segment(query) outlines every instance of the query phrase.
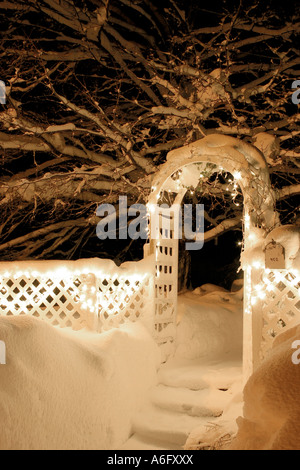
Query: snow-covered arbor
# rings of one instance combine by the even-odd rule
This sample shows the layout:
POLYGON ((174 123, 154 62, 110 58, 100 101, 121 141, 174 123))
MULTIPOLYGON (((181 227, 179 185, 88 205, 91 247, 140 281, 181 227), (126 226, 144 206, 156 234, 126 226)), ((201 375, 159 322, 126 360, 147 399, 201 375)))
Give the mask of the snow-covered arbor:
MULTIPOLYGON (((236 184, 241 188, 244 199, 243 232, 244 236, 242 263, 245 277, 244 290, 244 336, 243 340, 244 364, 244 372, 247 377, 258 364, 262 355, 268 348, 274 335, 274 324, 270 325, 270 315, 276 324, 282 320, 282 303, 278 302, 278 295, 281 299, 289 290, 289 299, 294 305, 287 305, 286 310, 292 310, 299 301, 297 272, 292 273, 281 270, 268 270, 263 262, 265 239, 270 238, 271 231, 280 224, 275 208, 275 197, 271 187, 267 164, 261 152, 251 145, 232 137, 216 135, 210 135, 198 141, 170 152, 167 161, 160 170, 153 182, 152 192, 148 201, 151 239, 145 250, 145 255, 155 254, 156 268, 156 292, 155 325, 156 335, 160 343, 168 345, 175 339, 176 323, 178 268, 178 239, 174 236, 175 226, 178 221, 177 213, 192 179, 194 185, 202 176, 225 170, 233 175, 236 184), (166 193, 173 193, 173 204, 170 209, 169 232, 164 225, 162 211, 158 208, 166 193), (278 276, 286 281, 284 291, 280 290, 275 294, 278 276), (153 226, 157 221, 157 216, 159 221, 157 236, 153 237, 153 226), (254 248, 260 256, 254 256, 254 248), (266 295, 273 290, 271 297, 266 295), (294 294, 290 296, 292 287, 294 294), (268 280, 263 281, 267 275, 268 280)), ((232 219, 222 222, 230 227, 232 219)))

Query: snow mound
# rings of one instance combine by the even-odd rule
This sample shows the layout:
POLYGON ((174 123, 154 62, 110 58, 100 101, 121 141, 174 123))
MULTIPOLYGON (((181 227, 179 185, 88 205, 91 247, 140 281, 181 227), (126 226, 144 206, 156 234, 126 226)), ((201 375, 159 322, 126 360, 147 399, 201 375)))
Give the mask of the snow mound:
POLYGON ((268 356, 260 366, 249 379, 244 389, 244 406, 243 417, 239 417, 237 421, 238 427, 238 432, 230 447, 231 450, 298 450, 300 446, 300 403, 299 399, 300 381, 300 364, 293 364, 292 357, 295 351, 292 346, 295 341, 300 341, 300 324, 280 334, 274 341, 273 347, 268 356))
POLYGON ((175 357, 191 360, 207 356, 211 357, 216 356, 222 356, 226 353, 236 351, 241 353, 242 347, 242 329, 243 315, 242 292, 238 291, 233 293, 220 289, 212 291, 211 286, 206 285, 208 289, 201 291, 186 292, 178 297, 178 320, 175 357))
POLYGON ((218 291, 223 292, 227 292, 226 289, 216 285, 207 283, 193 290, 193 294, 200 295, 205 295, 212 292, 216 292, 218 291))
POLYGON ((231 292, 235 292, 243 290, 244 285, 244 281, 241 277, 241 279, 238 279, 234 280, 231 286, 231 292))
POLYGON ((156 382, 156 375, 160 360, 158 348, 144 327, 139 324, 129 324, 102 334, 93 333, 85 331, 77 332, 66 329, 58 329, 30 316, 8 317, 0 317, 0 339, 6 343, 6 365, 0 365, 0 449, 42 450, 55 449, 62 450, 116 449, 127 440, 131 432, 132 418, 144 403, 149 390, 156 382))

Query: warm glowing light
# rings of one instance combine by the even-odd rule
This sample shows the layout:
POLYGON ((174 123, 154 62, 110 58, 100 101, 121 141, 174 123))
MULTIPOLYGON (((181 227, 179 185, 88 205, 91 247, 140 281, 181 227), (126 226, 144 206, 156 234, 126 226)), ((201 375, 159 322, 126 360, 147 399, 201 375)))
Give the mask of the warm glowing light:
POLYGON ((258 294, 258 298, 262 300, 264 300, 266 297, 266 293, 264 292, 259 292, 258 294))
POLYGON ((252 264, 252 266, 256 269, 260 269, 262 266, 260 262, 258 261, 254 261, 252 264))
POLYGON ((277 271, 275 271, 274 274, 274 279, 276 283, 278 283, 283 280, 283 276, 281 272, 277 271))
POLYGON ((155 206, 156 208, 155 204, 148 204, 147 207, 148 211, 153 214, 154 212, 155 214, 155 206))
POLYGON ((245 214, 244 221, 245 229, 249 230, 250 228, 250 216, 249 214, 245 214))

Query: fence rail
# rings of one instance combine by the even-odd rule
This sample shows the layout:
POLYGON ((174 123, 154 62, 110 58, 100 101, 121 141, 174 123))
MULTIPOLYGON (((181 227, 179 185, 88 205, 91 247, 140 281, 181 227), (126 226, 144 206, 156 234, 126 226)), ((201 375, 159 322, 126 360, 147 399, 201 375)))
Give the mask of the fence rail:
POLYGON ((111 260, 92 259, 73 261, 50 261, 8 262, 0 263, 0 315, 30 315, 49 322, 54 326, 69 327, 75 330, 86 328, 101 332, 128 322, 142 321, 149 330, 153 331, 154 305, 154 281, 155 275, 152 261, 149 258, 136 263, 125 263, 119 268, 111 260))

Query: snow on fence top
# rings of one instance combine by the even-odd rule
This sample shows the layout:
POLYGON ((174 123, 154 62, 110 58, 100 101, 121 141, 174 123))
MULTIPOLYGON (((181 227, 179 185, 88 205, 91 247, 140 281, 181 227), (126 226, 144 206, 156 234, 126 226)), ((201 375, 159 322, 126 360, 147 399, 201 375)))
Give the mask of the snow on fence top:
POLYGON ((154 281, 153 262, 151 258, 137 262, 125 263, 118 268, 113 261, 95 258, 75 261, 39 261, 5 262, 0 263, 0 315, 18 315, 29 314, 41 319, 49 321, 53 326, 70 327, 76 330, 86 328, 101 331, 116 327, 125 322, 140 319, 148 328, 152 329, 152 308, 154 281))
POLYGON ((273 242, 280 244, 284 248, 285 268, 291 270, 300 270, 300 227, 293 225, 284 225, 276 228, 266 235, 264 231, 258 228, 252 229, 252 233, 249 235, 247 247, 241 256, 242 265, 244 269, 249 265, 265 268, 265 250, 268 245, 273 242))

